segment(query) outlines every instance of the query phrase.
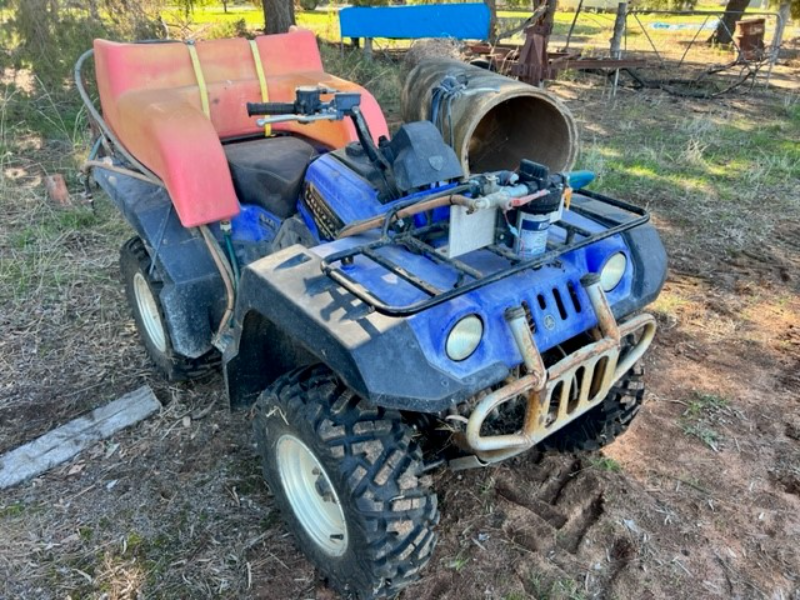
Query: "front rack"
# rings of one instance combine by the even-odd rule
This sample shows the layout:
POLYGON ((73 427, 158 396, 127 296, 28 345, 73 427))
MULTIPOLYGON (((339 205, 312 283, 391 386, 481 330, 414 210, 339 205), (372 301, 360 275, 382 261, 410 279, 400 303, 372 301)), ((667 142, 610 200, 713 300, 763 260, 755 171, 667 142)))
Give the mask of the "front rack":
POLYGON ((376 240, 331 254, 321 261, 322 272, 380 314, 397 317, 410 316, 462 295, 529 269, 535 269, 552 262, 564 254, 576 250, 631 229, 649 221, 650 215, 645 209, 596 193, 581 190, 581 195, 631 213, 634 217, 622 222, 573 204, 570 211, 593 220, 607 229, 595 233, 561 220, 553 224, 567 231, 563 242, 548 241, 548 251, 532 259, 522 259, 504 246, 494 245, 483 248, 509 261, 509 267, 487 273, 482 272, 456 259, 446 257, 420 238, 438 231, 445 232, 449 226, 447 221, 411 229, 392 235, 389 228, 398 210, 390 210, 385 217, 381 236, 376 240), (343 267, 351 265, 357 257, 362 257, 380 266, 425 294, 428 298, 406 305, 391 305, 380 299, 376 294, 351 277, 343 267), (407 270, 402 266, 377 252, 381 248, 392 245, 404 247, 437 263, 448 266, 459 274, 455 285, 449 289, 441 289, 407 270))

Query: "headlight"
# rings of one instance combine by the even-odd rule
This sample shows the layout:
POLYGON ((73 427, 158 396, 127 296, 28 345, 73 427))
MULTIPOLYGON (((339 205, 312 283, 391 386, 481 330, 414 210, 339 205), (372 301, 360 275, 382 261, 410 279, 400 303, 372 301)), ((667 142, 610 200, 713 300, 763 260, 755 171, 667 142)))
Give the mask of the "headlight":
POLYGON ((475 315, 470 315, 461 319, 451 330, 447 338, 446 345, 446 352, 449 358, 454 361, 462 361, 469 357, 476 349, 481 340, 483 333, 483 324, 480 318, 475 315))
POLYGON ((627 264, 627 257, 621 252, 617 252, 608 259, 603 266, 600 272, 600 281, 602 289, 606 292, 612 291, 620 282, 625 272, 627 264))

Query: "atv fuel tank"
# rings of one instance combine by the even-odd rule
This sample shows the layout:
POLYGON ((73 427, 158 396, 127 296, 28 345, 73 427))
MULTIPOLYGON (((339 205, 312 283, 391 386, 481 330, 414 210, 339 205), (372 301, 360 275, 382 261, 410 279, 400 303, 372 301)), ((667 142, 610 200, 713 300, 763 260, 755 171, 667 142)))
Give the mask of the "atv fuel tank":
MULTIPOLYGON (((455 185, 451 183, 415 192, 386 202, 382 197, 379 189, 363 176, 364 172, 351 169, 332 152, 324 155, 312 162, 306 173, 306 182, 301 201, 301 213, 306 219, 306 223, 320 240, 334 240, 339 230, 346 225, 384 213, 395 203, 431 194, 455 185), (309 223, 309 217, 307 212, 314 221, 309 223)), ((434 220, 447 217, 447 208, 434 210, 434 220)))
POLYGON ((338 231, 347 223, 374 216, 380 213, 383 206, 379 199, 379 192, 371 184, 331 155, 327 154, 311 163, 306 173, 306 182, 302 198, 302 203, 311 215, 320 238, 325 239, 334 239, 338 231))

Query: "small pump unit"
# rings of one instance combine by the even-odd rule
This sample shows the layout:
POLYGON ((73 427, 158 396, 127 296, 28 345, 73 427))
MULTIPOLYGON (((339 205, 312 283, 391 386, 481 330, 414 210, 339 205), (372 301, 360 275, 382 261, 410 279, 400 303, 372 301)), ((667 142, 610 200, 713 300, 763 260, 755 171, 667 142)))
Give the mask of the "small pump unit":
POLYGON ((565 176, 557 174, 551 176, 547 167, 529 160, 522 160, 519 170, 519 181, 525 184, 530 188, 532 193, 543 193, 537 199, 520 207, 517 213, 514 235, 514 251, 523 258, 531 258, 542 254, 546 251, 548 231, 551 224, 559 220, 563 211, 567 182, 565 176))

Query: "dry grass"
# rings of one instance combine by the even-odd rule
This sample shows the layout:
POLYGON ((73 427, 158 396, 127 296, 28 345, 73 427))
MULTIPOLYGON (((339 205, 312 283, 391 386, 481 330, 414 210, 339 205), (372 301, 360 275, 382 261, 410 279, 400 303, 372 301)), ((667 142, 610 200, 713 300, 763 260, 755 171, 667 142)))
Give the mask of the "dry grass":
MULTIPOLYGON (((135 360, 129 364, 139 370, 117 368, 118 339, 132 334, 125 324, 126 312, 119 290, 116 263, 117 246, 127 232, 109 203, 61 209, 46 202, 42 182, 48 173, 64 172, 78 201, 76 167, 85 151, 83 135, 52 117, 51 122, 60 125, 48 138, 38 134, 23 123, 11 124, 7 115, 31 100, 17 91, 3 96, 0 141, 4 151, 0 160, 0 193, 4 218, 0 230, 0 321, 3 325, 2 351, 3 373, 24 375, 9 380, 0 392, 0 420, 10 429, 0 442, 0 449, 8 448, 38 430, 47 428, 54 420, 86 408, 91 403, 111 397, 117 384, 141 377, 143 361, 135 360), (36 399, 44 397, 50 410, 38 410, 36 399), (94 397, 106 387, 104 398, 94 397)), ((45 113, 58 114, 49 110, 31 110, 33 120, 45 113)), ((47 96, 38 102, 47 107, 47 96)))

